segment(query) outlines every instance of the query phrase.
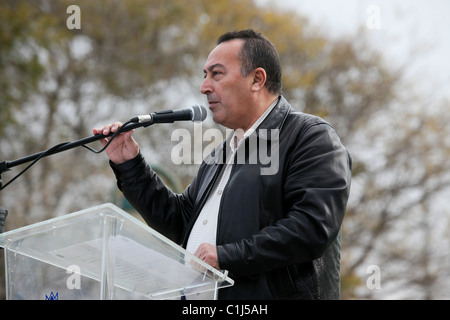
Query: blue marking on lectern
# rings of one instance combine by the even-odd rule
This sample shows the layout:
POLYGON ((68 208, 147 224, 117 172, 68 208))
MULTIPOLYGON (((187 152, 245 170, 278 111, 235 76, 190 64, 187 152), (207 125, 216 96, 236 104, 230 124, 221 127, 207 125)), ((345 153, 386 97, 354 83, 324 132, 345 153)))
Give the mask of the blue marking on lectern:
POLYGON ((46 295, 45 298, 45 300, 59 300, 58 292, 57 291, 55 295, 52 290, 50 294, 51 295, 46 295))

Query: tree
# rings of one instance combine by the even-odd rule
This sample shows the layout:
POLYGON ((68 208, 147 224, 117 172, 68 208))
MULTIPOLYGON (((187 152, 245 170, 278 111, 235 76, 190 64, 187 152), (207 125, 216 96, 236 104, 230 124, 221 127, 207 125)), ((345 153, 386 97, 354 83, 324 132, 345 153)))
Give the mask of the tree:
MULTIPOLYGON (((32 22, 35 18, 32 13, 28 11, 26 6, 19 4, 14 4, 11 0, 11 4, 7 5, 3 2, 0 14, 0 72, 1 76, 0 81, 0 114, 2 121, 0 124, 0 136, 2 135, 6 123, 10 123, 14 121, 12 114, 12 105, 19 106, 26 97, 29 92, 34 90, 37 86, 39 78, 44 71, 38 60, 38 58, 32 47, 32 42, 34 29, 31 24, 23 24, 22 22, 27 20, 32 22)), ((43 23, 39 21, 35 24, 43 23)))
MULTIPOLYGON (((44 150, 56 144, 89 136, 93 127, 113 121, 125 121, 133 116, 160 110, 187 107, 187 101, 204 101, 199 92, 203 65, 218 36, 227 31, 253 27, 273 41, 279 52, 283 67, 283 92, 295 109, 324 117, 333 125, 353 156, 353 186, 343 229, 342 272, 342 298, 388 297, 396 294, 402 297, 444 298, 448 296, 441 278, 446 275, 442 242, 450 240, 444 228, 436 229, 433 221, 438 220, 440 226, 448 225, 448 211, 435 204, 445 198, 450 180, 447 160, 449 155, 447 102, 438 102, 432 112, 421 96, 413 95, 414 89, 407 86, 401 67, 394 69, 384 59, 382 55, 367 44, 363 32, 354 38, 333 40, 320 33, 307 19, 295 13, 258 5, 252 0, 186 1, 139 0, 77 1, 81 14, 81 29, 68 29, 66 23, 70 15, 66 10, 72 1, 1 1, 0 6, 0 139, 1 160, 11 160, 44 150), (366 287, 367 267, 377 264, 381 269, 382 290, 371 290, 366 287)), ((117 190, 105 156, 98 156, 80 148, 43 159, 12 185, 0 192, 0 204, 10 210, 6 226, 8 230, 112 200, 117 190)), ((167 160, 174 145, 167 142, 175 128, 186 128, 192 132, 192 124, 180 123, 173 126, 156 126, 134 133, 150 163, 165 165, 161 172, 173 172, 186 187, 195 173, 198 165, 176 165, 167 160)), ((4 183, 22 168, 3 174, 4 183)), ((203 128, 218 127, 210 121, 204 121, 203 128)))

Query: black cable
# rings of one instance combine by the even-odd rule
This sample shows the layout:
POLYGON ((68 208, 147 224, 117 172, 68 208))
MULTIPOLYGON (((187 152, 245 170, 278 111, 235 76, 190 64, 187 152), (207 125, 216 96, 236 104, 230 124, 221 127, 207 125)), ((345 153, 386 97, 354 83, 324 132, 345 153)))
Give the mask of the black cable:
POLYGON ((104 151, 110 144, 113 140, 118 134, 122 133, 123 129, 124 128, 130 123, 135 122, 131 120, 126 122, 111 136, 111 138, 103 148, 99 150, 98 151, 84 144, 81 146, 93 152, 98 154, 104 151))

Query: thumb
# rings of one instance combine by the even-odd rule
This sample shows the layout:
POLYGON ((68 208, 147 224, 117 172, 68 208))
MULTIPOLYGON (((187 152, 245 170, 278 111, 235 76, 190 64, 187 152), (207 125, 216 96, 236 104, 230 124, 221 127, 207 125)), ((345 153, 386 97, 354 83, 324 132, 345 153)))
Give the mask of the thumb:
POLYGON ((135 130, 134 129, 129 131, 128 131, 124 133, 123 134, 124 141, 130 140, 135 130))

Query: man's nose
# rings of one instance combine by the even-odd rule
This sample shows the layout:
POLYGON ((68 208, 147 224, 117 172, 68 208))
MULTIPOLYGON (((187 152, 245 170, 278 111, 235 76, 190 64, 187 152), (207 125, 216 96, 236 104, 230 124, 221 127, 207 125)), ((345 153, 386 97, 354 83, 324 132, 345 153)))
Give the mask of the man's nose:
POLYGON ((200 91, 203 94, 208 94, 213 92, 213 90, 210 79, 207 77, 206 77, 203 82, 201 86, 200 91))

